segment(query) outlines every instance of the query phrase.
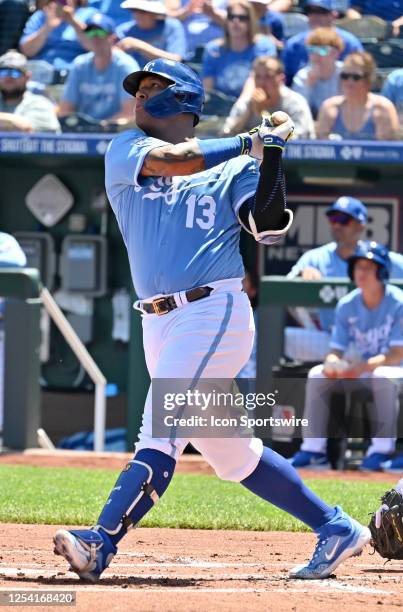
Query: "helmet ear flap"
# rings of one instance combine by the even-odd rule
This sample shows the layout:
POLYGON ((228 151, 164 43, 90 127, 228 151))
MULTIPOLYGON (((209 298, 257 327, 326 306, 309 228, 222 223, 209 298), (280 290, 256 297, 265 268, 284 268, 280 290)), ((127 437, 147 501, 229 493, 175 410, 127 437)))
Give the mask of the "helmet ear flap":
POLYGON ((388 271, 386 267, 379 264, 378 263, 377 276, 378 280, 382 281, 383 282, 387 281, 389 278, 389 276, 388 271))

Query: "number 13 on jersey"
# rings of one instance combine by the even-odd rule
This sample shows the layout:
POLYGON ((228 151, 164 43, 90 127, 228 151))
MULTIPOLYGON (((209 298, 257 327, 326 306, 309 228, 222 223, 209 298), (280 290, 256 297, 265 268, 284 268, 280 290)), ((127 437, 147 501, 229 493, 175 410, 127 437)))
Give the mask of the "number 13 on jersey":
POLYGON ((216 203, 213 197, 205 195, 198 199, 196 194, 192 194, 187 199, 185 203, 187 207, 186 222, 186 228, 193 228, 195 222, 202 229, 208 230, 212 228, 214 224, 216 211, 216 203))

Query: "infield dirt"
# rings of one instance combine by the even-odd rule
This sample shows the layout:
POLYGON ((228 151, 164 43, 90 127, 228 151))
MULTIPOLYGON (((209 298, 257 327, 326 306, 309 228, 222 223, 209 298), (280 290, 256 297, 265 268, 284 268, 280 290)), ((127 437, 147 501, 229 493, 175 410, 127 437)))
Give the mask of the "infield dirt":
MULTIPOLYGON (((403 562, 387 563, 367 547, 361 557, 348 560, 337 569, 337 577, 321 581, 304 581, 290 580, 286 577, 291 566, 306 561, 311 555, 315 544, 315 535, 305 533, 221 531, 140 528, 130 532, 122 543, 118 554, 97 585, 87 585, 80 582, 75 574, 68 571, 64 560, 53 555, 52 536, 58 526, 0 524, 0 591, 15 592, 20 589, 36 591, 75 591, 76 605, 73 609, 85 612, 124 611, 149 612, 211 612, 222 611, 330 612, 342 610, 348 612, 383 610, 396 610, 403 606, 403 562)), ((92 454, 52 454, 40 453, 0 456, 0 462, 48 466, 91 467, 119 469, 126 460, 126 455, 96 457, 92 454)), ((184 456, 179 465, 180 472, 209 473, 208 465, 196 458, 184 456)), ((331 472, 322 476, 352 479, 369 478, 364 474, 331 472)), ((380 473, 377 478, 393 483, 396 478, 380 473)), ((25 611, 27 607, 13 606, 1 608, 25 611)), ((308 474, 317 478, 318 473, 308 474)))

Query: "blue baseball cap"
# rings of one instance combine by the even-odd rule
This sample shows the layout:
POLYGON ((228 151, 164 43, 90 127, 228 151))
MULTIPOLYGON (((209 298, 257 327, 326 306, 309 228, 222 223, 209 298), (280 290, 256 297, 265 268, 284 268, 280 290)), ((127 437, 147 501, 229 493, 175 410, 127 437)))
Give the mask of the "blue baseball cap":
POLYGON ((350 196, 342 196, 337 199, 326 211, 326 215, 330 215, 334 212, 341 212, 349 215, 358 221, 362 224, 367 224, 367 210, 364 204, 359 200, 350 196))
POLYGON ((313 6, 321 8, 330 12, 331 11, 333 10, 333 0, 306 0, 304 7, 305 10, 308 7, 313 6))
POLYGON ((109 33, 114 33, 115 29, 115 24, 113 20, 109 17, 101 13, 97 13, 92 15, 86 23, 86 30, 91 29, 95 27, 103 30, 109 33))

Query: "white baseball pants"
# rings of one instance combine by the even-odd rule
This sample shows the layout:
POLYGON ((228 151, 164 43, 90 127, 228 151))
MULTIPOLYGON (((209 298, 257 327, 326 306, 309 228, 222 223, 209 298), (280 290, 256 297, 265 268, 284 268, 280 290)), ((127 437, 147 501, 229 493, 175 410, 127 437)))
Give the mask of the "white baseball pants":
MULTIPOLYGON (((370 422, 378 425, 378 430, 372 439, 366 455, 376 453, 393 453, 396 441, 400 383, 403 378, 403 368, 394 366, 384 366, 376 368, 373 372, 364 373, 358 380, 348 380, 348 390, 370 389, 375 403, 371 407, 369 413, 370 422)), ((331 393, 343 388, 343 381, 327 378, 323 371, 323 363, 312 368, 308 375, 306 390, 304 416, 313 426, 314 433, 321 432, 326 435, 330 407, 329 405, 331 393)), ((301 450, 315 452, 326 453, 327 437, 304 437, 301 450)))
MULTIPOLYGON (((248 297, 242 290, 242 279, 230 279, 205 284, 214 288, 209 297, 181 305, 186 301, 184 292, 175 295, 176 303, 182 306, 164 315, 142 314, 144 347, 147 366, 151 378, 161 378, 192 379, 196 378, 233 379, 248 360, 252 350, 254 334, 254 318, 248 297)), ((188 440, 181 438, 152 438, 152 382, 146 401, 136 452, 143 448, 157 449, 177 459, 189 441, 198 450, 214 469, 219 477, 226 480, 241 481, 254 471, 260 459, 263 449, 262 441, 256 438, 201 438, 188 440)), ((153 296, 149 301, 161 296, 153 296)))

